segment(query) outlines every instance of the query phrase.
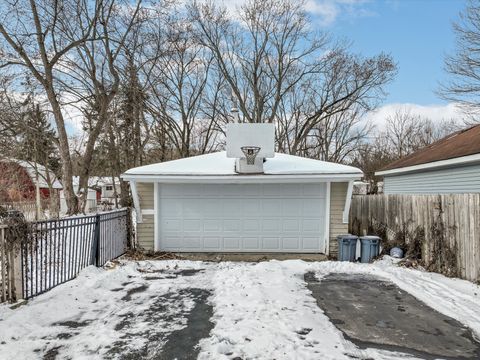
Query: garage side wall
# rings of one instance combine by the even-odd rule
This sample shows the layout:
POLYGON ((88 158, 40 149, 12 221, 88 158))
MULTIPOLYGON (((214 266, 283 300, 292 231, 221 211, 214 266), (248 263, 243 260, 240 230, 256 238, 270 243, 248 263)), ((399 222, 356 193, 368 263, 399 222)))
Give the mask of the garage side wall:
POLYGON ((338 245, 336 237, 339 235, 348 233, 348 223, 343 223, 343 213, 348 187, 348 182, 341 183, 331 182, 330 203, 330 231, 329 254, 331 256, 336 257, 338 253, 338 245))
MULTIPOLYGON (((137 242, 140 247, 146 250, 154 250, 154 215, 142 214, 143 222, 137 224, 137 242)), ((154 209, 154 183, 137 183, 137 191, 139 196, 140 206, 142 211, 154 209)))

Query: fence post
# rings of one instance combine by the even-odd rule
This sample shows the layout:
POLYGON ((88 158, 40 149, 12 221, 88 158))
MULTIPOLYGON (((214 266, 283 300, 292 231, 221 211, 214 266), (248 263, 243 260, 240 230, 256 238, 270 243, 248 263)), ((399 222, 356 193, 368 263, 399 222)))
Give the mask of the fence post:
POLYGON ((95 218, 94 239, 93 237, 91 256, 91 264, 93 265, 98 266, 98 260, 100 244, 100 216, 98 213, 95 218))
POLYGON ((23 299, 24 295, 23 280, 23 276, 22 265, 23 267, 22 258, 22 249, 20 244, 17 250, 14 246, 10 252, 11 276, 11 286, 13 286, 12 293, 14 299, 12 300, 17 301, 23 299))
POLYGON ((126 215, 127 235, 127 249, 134 249, 135 247, 132 219, 132 211, 131 207, 128 207, 126 211, 126 215))

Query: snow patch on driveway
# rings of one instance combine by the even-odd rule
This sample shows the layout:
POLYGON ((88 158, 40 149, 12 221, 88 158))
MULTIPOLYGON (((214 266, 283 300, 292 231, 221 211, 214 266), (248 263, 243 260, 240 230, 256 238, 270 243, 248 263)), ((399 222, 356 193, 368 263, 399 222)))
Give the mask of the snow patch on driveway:
POLYGON ((200 340, 199 359, 232 359, 238 356, 244 359, 344 359, 353 357, 383 359, 412 358, 406 355, 375 349, 360 349, 346 339, 316 304, 303 279, 304 273, 313 272, 320 279, 330 273, 355 273, 375 275, 389 280, 438 311, 467 325, 480 336, 480 287, 469 282, 420 271, 396 267, 388 257, 374 264, 359 264, 336 262, 273 261, 258 263, 210 263, 172 260, 168 261, 124 262, 115 269, 107 270, 90 267, 81 272, 78 278, 32 300, 26 305, 14 310, 5 305, 0 306, 0 353, 7 358, 36 359, 49 352, 58 354, 59 358, 91 359, 120 358, 127 353, 140 355, 144 358, 152 358, 160 353, 169 335, 186 327, 188 315, 196 304, 188 295, 188 289, 205 289, 211 294, 207 300, 213 307, 213 328, 209 336, 200 340))

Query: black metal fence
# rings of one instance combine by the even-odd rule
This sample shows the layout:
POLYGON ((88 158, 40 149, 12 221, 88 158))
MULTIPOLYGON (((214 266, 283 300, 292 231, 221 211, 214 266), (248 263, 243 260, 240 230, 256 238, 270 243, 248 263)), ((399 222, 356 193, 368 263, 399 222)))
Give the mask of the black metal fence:
POLYGON ((81 270, 90 265, 103 266, 106 262, 116 258, 125 253, 129 241, 130 231, 130 212, 128 208, 115 211, 88 216, 81 216, 62 219, 33 222, 26 240, 21 245, 22 262, 23 297, 27 299, 45 292, 59 285, 76 277, 81 270))

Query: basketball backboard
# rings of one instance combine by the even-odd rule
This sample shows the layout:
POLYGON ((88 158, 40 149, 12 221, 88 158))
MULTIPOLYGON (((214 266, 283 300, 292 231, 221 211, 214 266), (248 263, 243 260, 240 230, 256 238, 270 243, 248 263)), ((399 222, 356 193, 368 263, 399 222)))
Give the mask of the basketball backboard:
POLYGON ((226 125, 226 145, 227 157, 232 158, 246 158, 242 147, 259 147, 260 149, 255 157, 260 158, 271 158, 275 157, 274 146, 275 129, 273 124, 267 123, 230 123, 226 125))

